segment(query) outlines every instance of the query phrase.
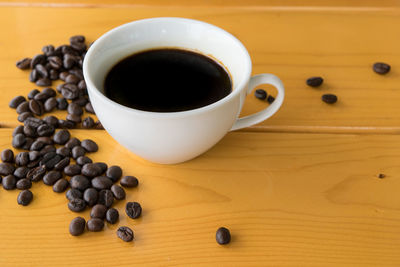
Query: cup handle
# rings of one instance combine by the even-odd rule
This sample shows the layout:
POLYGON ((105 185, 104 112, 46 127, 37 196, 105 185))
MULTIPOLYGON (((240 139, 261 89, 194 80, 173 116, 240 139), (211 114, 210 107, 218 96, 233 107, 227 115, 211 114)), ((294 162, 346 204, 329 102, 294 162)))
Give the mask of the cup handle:
POLYGON ((255 87, 261 84, 269 84, 273 86, 277 89, 278 93, 276 98, 273 103, 263 110, 251 115, 242 118, 238 118, 230 130, 231 131, 240 129, 254 125, 263 121, 270 117, 278 111, 282 104, 284 97, 285 92, 283 84, 281 80, 276 76, 272 74, 260 74, 252 77, 249 82, 248 87, 247 94, 251 93, 255 87))

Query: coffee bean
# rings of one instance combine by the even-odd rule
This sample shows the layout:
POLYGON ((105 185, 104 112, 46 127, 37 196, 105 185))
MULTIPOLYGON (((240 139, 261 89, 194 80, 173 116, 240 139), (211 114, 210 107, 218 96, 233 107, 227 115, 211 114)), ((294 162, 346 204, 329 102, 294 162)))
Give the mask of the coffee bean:
POLYGON ((327 102, 325 103, 331 104, 336 103, 338 99, 336 95, 332 94, 326 94, 322 95, 322 101, 327 102))
MULTIPOLYGON (((80 107, 84 107, 88 101, 88 99, 87 98, 83 96, 79 96, 78 98, 72 101, 72 103, 79 105, 80 107)), ((81 95, 82 93, 81 89, 80 91, 79 91, 81 95)))
POLYGON ((82 166, 88 163, 92 163, 92 160, 89 158, 85 156, 81 156, 76 159, 76 163, 82 166))
POLYGON ((316 87, 320 86, 323 82, 323 78, 321 77, 312 77, 308 79, 307 79, 306 83, 307 85, 312 87, 316 87))
POLYGON ((66 83, 77 84, 79 83, 80 79, 76 76, 72 74, 69 74, 65 79, 65 81, 66 83))
POLYGON ((21 152, 17 154, 15 158, 15 162, 17 166, 26 166, 29 162, 29 153, 27 152, 21 152))
POLYGON ((80 123, 81 121, 81 117, 77 115, 72 114, 68 114, 66 118, 66 120, 71 121, 75 123, 80 123))
POLYGON ((29 205, 33 198, 33 195, 31 191, 27 189, 21 191, 18 196, 17 201, 19 205, 21 205, 25 206, 29 205))
POLYGON ((47 56, 50 56, 54 53, 55 49, 53 45, 47 45, 42 48, 42 52, 47 56))
POLYGON ((115 208, 111 208, 107 210, 106 215, 106 221, 111 224, 115 224, 118 220, 119 218, 119 214, 118 210, 115 209, 115 208))
POLYGON ((82 123, 82 127, 88 129, 93 128, 95 124, 94 120, 90 117, 87 117, 83 119, 82 123))
POLYGON ((18 179, 20 179, 25 178, 30 169, 29 168, 25 166, 21 166, 21 167, 16 168, 14 172, 13 173, 14 176, 18 179))
POLYGON ((36 137, 37 135, 36 129, 28 125, 25 125, 24 127, 24 131, 23 131, 25 136, 32 137, 36 137))
POLYGON ((77 189, 81 191, 83 191, 89 187, 90 186, 90 182, 89 179, 82 175, 76 175, 71 178, 70 183, 71 188, 73 188, 77 189))
POLYGON ((14 154, 12 150, 10 149, 4 149, 1 153, 1 160, 4 162, 12 163, 14 160, 14 154))
POLYGON ((2 178, 2 184, 4 189, 7 190, 11 190, 15 189, 17 180, 15 176, 10 174, 2 178))
POLYGON ((114 200, 113 193, 110 191, 112 190, 104 189, 99 192, 99 194, 98 203, 104 205, 109 208, 110 207, 112 206, 114 200))
POLYGON ((270 105, 271 104, 274 102, 275 98, 273 96, 269 95, 267 99, 267 101, 270 105))
POLYGON ((93 108, 91 103, 90 102, 85 105, 85 110, 89 113, 95 114, 95 112, 93 108))
POLYGON ((79 79, 83 80, 84 78, 82 69, 80 68, 74 67, 76 68, 74 68, 70 70, 69 69, 69 73, 74 75, 78 77, 79 79))
POLYGON ((48 60, 50 64, 53 69, 58 70, 62 67, 62 61, 60 57, 56 56, 52 56, 48 58, 48 60))
POLYGON ((100 121, 96 121, 95 124, 94 128, 100 130, 104 130, 104 128, 100 121))
MULTIPOLYGON (((126 195, 125 190, 121 187, 117 185, 112 185, 111 188, 111 190, 113 194, 115 199, 120 200, 125 199, 126 195)), ((93 183, 93 180, 92 181, 93 183)))
POLYGON ((29 69, 31 64, 31 59, 29 58, 24 58, 20 60, 16 63, 17 68, 25 70, 25 69, 29 69))
POLYGON ((105 172, 106 172, 106 171, 108 167, 106 163, 102 162, 98 162, 94 163, 94 164, 100 167, 101 171, 102 172, 98 175, 96 176, 99 176, 105 172))
POLYGON ((83 165, 81 172, 84 175, 88 177, 94 177, 98 176, 102 174, 102 170, 100 166, 95 164, 96 163, 90 163, 83 165))
POLYGON ((93 206, 97 203, 98 199, 98 193, 96 189, 92 188, 88 188, 84 191, 83 198, 86 202, 88 206, 93 206))
POLYGON ((53 171, 50 171, 44 175, 43 180, 44 184, 49 185, 54 185, 58 180, 62 178, 62 176, 61 172, 52 170, 53 171))
POLYGON ((39 116, 43 114, 43 110, 40 105, 39 102, 33 99, 29 101, 29 108, 32 113, 39 116))
POLYGON ((45 154, 44 154, 42 159, 39 164, 39 165, 43 165, 45 166, 47 170, 49 170, 53 169, 56 164, 60 161, 61 161, 63 157, 59 155, 54 152, 49 152, 45 154))
POLYGON ((16 111, 19 114, 25 113, 23 112, 28 112, 29 110, 29 102, 26 101, 21 103, 17 106, 16 111))
POLYGON ((77 189, 72 188, 70 189, 66 192, 66 198, 71 201, 72 200, 76 198, 81 199, 83 198, 83 193, 77 189))
MULTIPOLYGON (((59 78, 63 81, 65 81, 67 76, 69 75, 69 72, 65 71, 61 72, 60 71, 59 78)), ((61 89, 59 92, 61 93, 61 89)))
POLYGON ((18 121, 23 122, 28 118, 33 116, 34 115, 30 112, 24 112, 20 114, 17 119, 18 121))
POLYGON ((86 90, 87 88, 85 80, 81 79, 79 83, 78 84, 78 89, 82 90, 86 90))
MULTIPOLYGON (((64 168, 67 167, 70 163, 70 158, 68 157, 66 157, 64 158, 57 163, 54 167, 54 169, 58 171, 62 171, 66 169, 64 168)), ((64 172, 65 174, 65 171, 64 172)))
POLYGON ((10 175, 15 171, 15 169, 14 165, 13 165, 9 163, 0 163, 0 175, 5 175, 3 176, 10 175))
MULTIPOLYGON (((56 150, 56 149, 54 145, 46 145, 45 147, 40 150, 40 155, 43 156, 47 154, 47 153, 54 152, 55 154, 56 150)), ((49 157, 48 155, 47 157, 49 157)))
POLYGON ((72 211, 76 212, 80 212, 84 210, 85 210, 86 206, 86 202, 82 199, 78 198, 73 198, 75 199, 70 200, 68 204, 68 208, 72 211))
POLYGON ((55 133, 55 129, 52 125, 44 124, 42 125, 40 125, 37 129, 37 134, 42 137, 47 137, 53 135, 54 131, 55 133))
POLYGON ((35 68, 37 71, 39 75, 40 76, 44 78, 48 78, 49 74, 48 76, 48 72, 46 68, 41 64, 37 64, 35 67, 35 68))
POLYGON ((12 108, 16 109, 21 103, 26 102, 26 101, 25 97, 21 96, 17 96, 13 98, 9 103, 9 107, 12 108))
POLYGON ((38 118, 33 117, 29 117, 31 118, 27 118, 24 122, 24 125, 28 125, 34 127, 32 128, 37 128, 41 125, 44 124, 44 121, 38 118))
POLYGON ((53 80, 58 80, 59 78, 59 74, 57 70, 53 69, 52 68, 49 72, 49 76, 50 80, 55 81, 53 80))
POLYGON ((75 56, 71 54, 65 54, 63 60, 63 67, 66 69, 71 69, 77 62, 77 60, 75 56))
POLYGON ((79 139, 74 137, 70 139, 65 145, 65 147, 66 147, 72 150, 74 148, 72 147, 79 146, 80 146, 81 143, 79 139))
POLYGON ((84 218, 80 217, 75 217, 71 222, 69 226, 69 231, 72 236, 78 236, 82 234, 83 234, 84 230, 85 230, 86 222, 84 218))
POLYGON ((37 64, 45 64, 46 60, 46 56, 42 54, 38 54, 36 55, 32 58, 30 67, 33 69, 37 64))
POLYGON ((111 166, 107 169, 106 174, 107 178, 108 177, 114 182, 118 181, 118 180, 122 175, 122 169, 118 166, 111 166))
POLYGON ((40 158, 41 155, 40 154, 38 151, 30 151, 29 154, 29 159, 30 161, 34 161, 40 158))
POLYGON ((216 240, 218 244, 223 245, 230 243, 231 239, 230 231, 226 228, 225 227, 221 227, 217 230, 216 235, 216 240))
MULTIPOLYGON (((81 141, 81 147, 82 147, 88 152, 97 152, 98 150, 98 145, 93 141, 89 139, 86 139, 81 141)), ((122 171, 121 172, 122 174, 122 171)))
POLYGON ((96 232, 101 231, 104 227, 104 221, 101 219, 97 218, 93 218, 89 220, 88 219, 87 225, 87 229, 92 232, 96 232))
POLYGON ((16 183, 16 188, 20 190, 23 190, 31 188, 32 184, 32 183, 29 179, 23 178, 19 180, 16 183))
POLYGON ((65 120, 61 120, 61 118, 58 122, 60 128, 66 128, 71 129, 75 127, 75 123, 71 121, 65 120))
POLYGON ((125 226, 121 226, 117 231, 117 236, 122 240, 125 242, 130 242, 132 241, 134 237, 134 233, 133 232, 130 228, 125 226))
POLYGON ((57 109, 62 110, 66 110, 68 106, 68 103, 66 99, 64 98, 58 98, 56 99, 57 103, 57 109))
POLYGON ((42 92, 39 93, 35 95, 33 99, 37 101, 44 102, 51 97, 46 93, 42 91, 42 92))
POLYGON ((69 140, 70 136, 70 134, 68 130, 64 130, 64 129, 56 132, 53 137, 53 140, 56 144, 63 145, 69 140))
POLYGON ((128 202, 126 203, 126 207, 125 209, 126 213, 130 218, 135 219, 139 217, 140 217, 142 210, 141 205, 139 203, 135 202, 128 202))
POLYGON ((64 146, 62 147, 57 148, 56 153, 64 157, 69 157, 71 153, 71 150, 68 148, 64 146))
POLYGON ((86 45, 85 43, 75 42, 71 42, 71 46, 78 51, 82 51, 81 52, 86 50, 86 45))
POLYGON ((30 73, 29 77, 29 81, 32 82, 36 82, 38 80, 39 76, 39 75, 36 69, 33 69, 30 73))
POLYGON ((73 158, 76 159, 81 156, 84 156, 86 152, 86 150, 81 146, 76 146, 72 148, 71 153, 73 158))
POLYGON ((91 218, 98 218, 103 220, 105 218, 107 210, 107 207, 104 205, 100 204, 95 204, 91 210, 90 214, 91 218))
POLYGON ((50 137, 46 136, 42 136, 37 138, 36 137, 36 141, 39 141, 45 144, 46 145, 53 145, 54 143, 52 139, 50 137))
POLYGON ((79 90, 76 85, 72 84, 64 84, 61 89, 61 93, 66 99, 73 100, 79 97, 79 90))
POLYGON ((68 187, 69 183, 66 179, 62 178, 58 180, 54 183, 53 187, 53 191, 57 193, 60 193, 65 191, 68 187))
POLYGON ((20 148, 25 144, 26 140, 26 138, 24 134, 18 133, 20 134, 15 135, 12 140, 12 146, 15 148, 20 148))
POLYGON ((77 175, 81 173, 81 167, 80 165, 73 164, 66 166, 64 169, 64 173, 67 175, 72 177, 73 176, 77 175))
POLYGON ((39 166, 33 169, 32 169, 27 173, 26 178, 34 182, 40 181, 39 180, 43 177, 46 172, 46 167, 44 166, 39 166))
POLYGON ((51 116, 47 116, 43 118, 43 120, 46 124, 50 125, 54 128, 57 128, 58 124, 58 120, 55 116, 49 115, 51 116))
POLYGON ((110 179, 104 176, 99 176, 92 179, 91 182, 92 187, 98 190, 106 189, 110 189, 113 183, 110 179))
POLYGON ((121 186, 128 188, 137 187, 139 182, 137 178, 133 176, 124 176, 121 180, 120 182, 121 186))
POLYGON ((18 134, 23 134, 23 126, 21 125, 17 125, 19 126, 15 127, 12 133, 12 137, 14 137, 18 134))
POLYGON ((376 73, 381 74, 385 74, 389 72, 391 68, 391 66, 385 63, 379 62, 378 62, 373 65, 373 69, 376 73))
POLYGON ((77 116, 79 116, 83 114, 83 110, 82 110, 81 106, 77 105, 79 104, 74 103, 70 103, 67 110, 69 114, 79 115, 77 116))
POLYGON ((57 105, 58 104, 56 98, 52 97, 51 97, 47 99, 44 104, 44 108, 46 112, 51 112, 57 105))
POLYGON ((70 42, 71 43, 75 43, 77 42, 81 43, 85 42, 85 37, 82 35, 74 35, 76 36, 71 36, 69 40, 70 42))
POLYGON ((28 98, 29 100, 34 99, 35 95, 41 92, 37 89, 34 89, 32 90, 28 93, 28 98))
POLYGON ((26 137, 26 141, 24 145, 23 144, 22 149, 26 150, 30 150, 29 149, 31 145, 34 141, 34 139, 30 137, 26 137))
POLYGON ((36 85, 39 86, 43 87, 45 86, 49 86, 53 83, 52 82, 50 79, 46 78, 41 78, 36 81, 36 85))
POLYGON ((267 96, 267 92, 265 90, 261 89, 257 89, 254 94, 256 98, 263 100, 266 99, 267 96))

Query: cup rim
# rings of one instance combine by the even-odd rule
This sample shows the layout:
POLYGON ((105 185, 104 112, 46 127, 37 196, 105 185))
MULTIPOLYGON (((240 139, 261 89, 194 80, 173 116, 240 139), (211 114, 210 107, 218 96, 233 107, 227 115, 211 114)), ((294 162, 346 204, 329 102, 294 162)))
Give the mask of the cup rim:
POLYGON ((234 90, 234 88, 243 88, 248 84, 252 69, 252 64, 250 56, 244 45, 235 36, 219 27, 209 23, 197 20, 178 17, 156 17, 154 18, 142 19, 126 23, 116 27, 108 31, 102 35, 91 45, 86 54, 83 63, 83 72, 85 81, 87 84, 87 90, 108 103, 133 114, 154 117, 166 117, 189 116, 201 112, 205 112, 213 109, 229 101, 241 92, 241 90, 234 90), (246 57, 243 64, 247 65, 246 72, 243 79, 232 89, 232 92, 223 98, 211 104, 198 108, 184 111, 168 112, 163 112, 145 111, 125 106, 106 97, 94 84, 90 76, 88 68, 88 61, 98 46, 100 46, 102 42, 110 36, 130 26, 149 22, 150 21, 155 21, 164 22, 170 20, 195 23, 210 27, 231 38, 238 43, 239 46, 243 51, 246 57))

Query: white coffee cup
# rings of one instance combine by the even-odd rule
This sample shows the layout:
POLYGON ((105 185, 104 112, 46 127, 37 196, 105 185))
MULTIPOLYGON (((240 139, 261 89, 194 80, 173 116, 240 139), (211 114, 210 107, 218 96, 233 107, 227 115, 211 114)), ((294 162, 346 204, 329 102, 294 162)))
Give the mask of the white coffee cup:
POLYGON ((203 22, 189 19, 164 17, 140 20, 125 24, 109 31, 95 41, 86 54, 83 66, 83 70, 90 100, 97 116, 109 134, 121 144, 137 155, 150 161, 165 164, 180 163, 191 159, 203 153, 213 146, 228 132, 253 125, 265 120, 274 114, 281 106, 284 98, 284 87, 279 78, 271 74, 261 74, 251 77, 252 65, 250 57, 246 49, 240 41, 229 33, 213 25, 203 22), (109 99, 103 93, 104 80, 108 72, 117 62, 130 55, 143 50, 169 47, 186 49, 210 56, 222 64, 231 76, 233 87, 231 93, 215 103, 199 108, 187 111, 163 113, 137 110, 124 106, 109 99), (263 110, 257 113, 238 119, 246 97, 259 84, 270 84, 277 88, 278 93, 274 102, 263 110))

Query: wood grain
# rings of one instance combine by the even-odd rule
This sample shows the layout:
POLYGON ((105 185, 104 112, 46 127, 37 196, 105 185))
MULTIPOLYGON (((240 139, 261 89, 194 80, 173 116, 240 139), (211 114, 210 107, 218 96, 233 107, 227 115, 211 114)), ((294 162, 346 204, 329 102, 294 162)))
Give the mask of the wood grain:
MULTIPOLYGON (((193 265, 246 266, 398 266, 400 262, 398 250, 400 243, 400 197, 398 190, 400 183, 400 154, 397 148, 400 141, 399 136, 259 133, 230 133, 215 147, 203 155, 189 162, 177 165, 160 165, 149 163, 129 153, 115 142, 103 131, 73 130, 72 134, 80 139, 91 138, 101 145, 99 152, 89 156, 95 160, 120 165, 126 174, 138 176, 140 183, 138 188, 127 191, 127 200, 140 202, 143 207, 143 216, 137 220, 128 219, 124 212, 124 200, 116 204, 121 216, 118 225, 106 225, 105 230, 99 233, 86 233, 79 237, 71 237, 68 232, 69 220, 78 215, 68 211, 65 195, 53 193, 51 188, 40 183, 33 185, 34 200, 29 207, 18 206, 16 202, 18 191, 6 191, 0 188, 0 266, 115 266, 150 265, 189 266, 193 265), (220 225, 230 228, 233 238, 231 245, 219 246, 215 241, 215 231, 220 225), (131 226, 135 233, 135 241, 129 244, 121 242, 115 235, 116 228, 123 225, 131 226), (376 178, 379 173, 387 174, 385 179, 376 178)), ((11 129, 1 129, 0 134, 0 150, 10 147, 11 129)), ((87 219, 89 211, 79 214, 87 219)))
MULTIPOLYGON (((67 42, 69 36, 78 33, 85 34, 91 42, 107 31, 123 23, 148 17, 169 16, 187 17, 202 20, 217 25, 236 35, 248 49, 253 61, 253 73, 274 73, 282 79, 286 87, 286 98, 280 111, 270 119, 258 125, 255 130, 276 131, 319 132, 323 131, 334 132, 351 127, 357 132, 372 128, 379 132, 379 128, 386 128, 390 133, 398 132, 400 123, 398 104, 400 100, 400 76, 398 70, 400 63, 400 29, 394 26, 400 23, 399 9, 345 9, 331 8, 316 9, 287 8, 283 9, 220 7, 210 5, 206 7, 144 6, 117 8, 77 8, 9 7, 0 7, 1 16, 0 21, 3 30, 0 39, 1 48, 0 57, 0 89, 2 93, 0 100, 0 123, 5 127, 12 127, 16 125, 16 113, 7 107, 8 101, 16 94, 26 95, 29 90, 36 87, 27 81, 28 72, 15 69, 15 62, 21 58, 39 53, 42 46, 49 43, 57 45, 67 42), (377 61, 383 61, 392 65, 392 71, 386 76, 376 75, 370 67, 377 61), (325 84, 319 89, 308 88, 305 84, 306 78, 317 75, 324 77, 325 84), (334 105, 328 105, 319 100, 323 93, 333 93, 338 95, 339 101, 334 105)), ((241 115, 248 115, 264 108, 267 104, 249 95, 241 115)), ((268 91, 274 94, 272 88, 265 86, 268 91)))

